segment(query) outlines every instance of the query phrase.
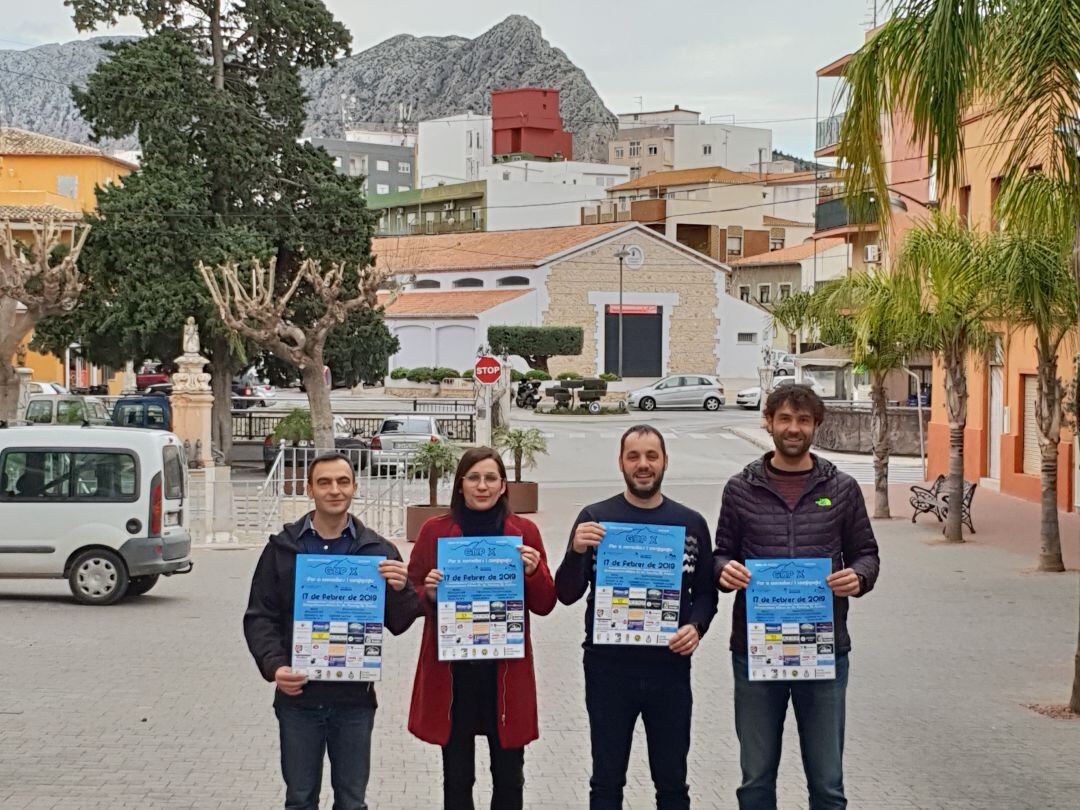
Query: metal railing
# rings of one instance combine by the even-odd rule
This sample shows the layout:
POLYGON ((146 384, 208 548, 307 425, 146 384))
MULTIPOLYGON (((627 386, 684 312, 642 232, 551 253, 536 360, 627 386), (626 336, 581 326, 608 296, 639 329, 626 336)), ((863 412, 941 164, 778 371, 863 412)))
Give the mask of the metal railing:
POLYGON ((845 114, 843 112, 817 122, 816 131, 816 149, 819 150, 839 144, 840 138, 840 134, 845 114))
MULTIPOLYGON (((232 411, 232 434, 234 440, 262 441, 272 435, 278 423, 287 417, 286 413, 253 413, 249 411, 232 411)), ((468 414, 436 416, 435 421, 440 434, 446 438, 456 442, 472 442, 476 440, 475 413, 468 414)), ((390 412, 379 415, 342 415, 353 435, 373 435, 381 425, 384 419, 395 414, 390 412)))
MULTIPOLYGON (((185 522, 196 543, 263 543, 284 524, 297 521, 313 508, 309 493, 308 476, 310 463, 316 454, 312 448, 280 448, 266 480, 207 481, 200 469, 189 474, 185 513, 185 522)), ((414 464, 408 454, 387 454, 369 450, 345 450, 345 454, 354 466, 357 488, 350 511, 371 529, 387 538, 404 537, 408 506, 428 503, 429 488, 425 470, 414 464)), ((450 483, 446 477, 436 484, 440 502, 448 503, 450 483)))
POLYGON ((876 202, 867 195, 863 197, 850 200, 844 196, 837 197, 818 203, 815 212, 815 228, 819 231, 854 225, 868 225, 876 222, 877 216, 876 202))

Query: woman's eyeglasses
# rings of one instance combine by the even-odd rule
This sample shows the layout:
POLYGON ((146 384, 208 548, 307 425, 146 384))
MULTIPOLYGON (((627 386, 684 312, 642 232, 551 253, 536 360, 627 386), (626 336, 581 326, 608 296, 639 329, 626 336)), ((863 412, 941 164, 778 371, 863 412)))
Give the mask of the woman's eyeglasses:
POLYGON ((464 476, 464 480, 471 484, 476 485, 482 481, 489 485, 496 485, 503 479, 500 475, 492 473, 487 474, 469 473, 464 476))

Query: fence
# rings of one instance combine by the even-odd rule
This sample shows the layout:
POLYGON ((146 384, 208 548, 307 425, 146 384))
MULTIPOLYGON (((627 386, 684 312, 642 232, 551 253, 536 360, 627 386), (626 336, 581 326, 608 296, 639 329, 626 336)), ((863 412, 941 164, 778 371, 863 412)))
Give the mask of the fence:
MULTIPOLYGON (((214 470, 194 470, 189 473, 185 521, 196 543, 261 543, 285 524, 299 519, 312 508, 307 481, 309 465, 316 452, 312 449, 287 447, 280 450, 265 480, 214 480, 214 470)), ((367 526, 387 538, 405 536, 407 506, 428 503, 429 488, 425 470, 418 469, 406 455, 388 455, 368 450, 349 450, 344 452, 355 468, 357 488, 350 511, 367 526)), ((449 482, 444 479, 436 484, 440 499, 445 503, 449 496, 449 482)))
MULTIPOLYGON (((457 407, 447 410, 413 410, 412 412, 434 415, 440 434, 454 442, 475 442, 475 406, 470 400, 468 408, 457 407)), ((238 411, 232 412, 232 434, 234 440, 254 440, 261 441, 273 433, 278 423, 288 415, 287 413, 243 410, 238 411)), ((386 410, 376 415, 341 411, 338 415, 345 419, 351 433, 371 435, 377 431, 384 418, 393 414, 410 412, 406 407, 395 410, 386 410)), ((413 400, 402 400, 408 402, 427 407, 425 403, 413 400)))

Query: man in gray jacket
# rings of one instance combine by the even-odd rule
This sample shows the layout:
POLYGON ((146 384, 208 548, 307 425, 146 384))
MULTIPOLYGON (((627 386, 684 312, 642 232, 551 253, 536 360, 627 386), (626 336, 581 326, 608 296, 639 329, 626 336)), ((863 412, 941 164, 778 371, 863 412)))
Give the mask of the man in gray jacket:
POLYGON ((736 591, 730 643, 735 683, 735 718, 743 782, 736 792, 741 810, 776 810, 776 777, 780 761, 783 726, 790 697, 796 715, 811 810, 845 808, 842 763, 850 642, 847 628, 848 598, 862 596, 873 588, 879 572, 878 550, 859 485, 829 462, 809 453, 816 429, 824 419, 824 404, 808 386, 794 385, 775 390, 766 400, 765 422, 776 448, 729 480, 724 491, 716 537, 714 568, 720 591, 736 591), (745 560, 779 557, 830 558, 833 572, 825 581, 833 594, 836 678, 831 680, 749 681, 745 590, 751 579, 745 560))

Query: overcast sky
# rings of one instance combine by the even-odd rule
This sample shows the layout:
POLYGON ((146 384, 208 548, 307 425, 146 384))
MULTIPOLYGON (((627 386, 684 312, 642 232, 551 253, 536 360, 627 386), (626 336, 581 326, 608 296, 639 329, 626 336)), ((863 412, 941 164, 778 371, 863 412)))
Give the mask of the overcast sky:
MULTIPOLYGON (((738 122, 768 121, 774 132, 774 147, 809 158, 813 144, 817 68, 858 47, 871 20, 874 0, 614 0, 467 0, 412 0, 406 3, 364 0, 326 0, 326 5, 351 29, 354 53, 398 34, 478 36, 512 13, 525 14, 539 24, 546 39, 584 70, 608 108, 617 113, 638 109, 640 95, 646 110, 680 106, 738 122)), ((46 0, 28 5, 25 0, 0 0, 0 48, 17 48, 70 40, 79 36, 61 0, 46 0)), ((135 24, 115 28, 114 33, 141 33, 135 24)), ((826 95, 833 89, 823 84, 826 95)))

